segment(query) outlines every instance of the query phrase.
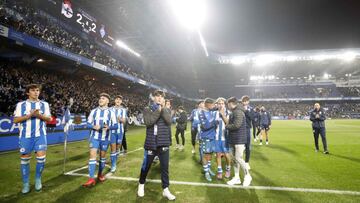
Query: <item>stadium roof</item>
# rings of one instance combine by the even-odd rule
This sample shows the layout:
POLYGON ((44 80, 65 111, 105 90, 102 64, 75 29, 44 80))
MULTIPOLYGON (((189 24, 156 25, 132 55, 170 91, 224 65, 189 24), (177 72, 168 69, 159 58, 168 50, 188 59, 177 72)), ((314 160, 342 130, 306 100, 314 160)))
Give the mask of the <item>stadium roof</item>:
MULTIPOLYGON (((344 1, 338 0, 331 1, 321 0, 316 1, 310 0, 269 0, 265 1, 243 0, 231 0, 215 1, 207 0, 207 19, 201 28, 201 32, 205 40, 210 53, 223 54, 227 55, 237 53, 322 49, 339 49, 360 47, 360 28, 354 19, 360 19, 360 2, 353 0, 344 1)), ((266 74, 274 69, 269 68, 264 71, 251 67, 234 67, 230 65, 221 65, 213 63, 205 56, 197 33, 190 32, 179 25, 166 0, 151 1, 143 0, 110 0, 106 1, 98 0, 78 0, 79 4, 91 12, 95 12, 102 19, 110 23, 120 39, 128 44, 131 48, 140 53, 144 62, 144 69, 158 76, 159 79, 185 93, 190 96, 194 96, 197 91, 210 83, 215 85, 221 83, 239 84, 239 81, 246 82, 251 74, 266 74)), ((305 75, 306 71, 316 74, 323 74, 323 69, 331 66, 340 67, 337 63, 300 63, 280 66, 275 68, 275 72, 280 75, 301 74, 305 75), (318 66, 319 70, 314 71, 313 66, 318 66)), ((344 72, 355 71, 355 65, 344 64, 340 66, 349 66, 344 72)))

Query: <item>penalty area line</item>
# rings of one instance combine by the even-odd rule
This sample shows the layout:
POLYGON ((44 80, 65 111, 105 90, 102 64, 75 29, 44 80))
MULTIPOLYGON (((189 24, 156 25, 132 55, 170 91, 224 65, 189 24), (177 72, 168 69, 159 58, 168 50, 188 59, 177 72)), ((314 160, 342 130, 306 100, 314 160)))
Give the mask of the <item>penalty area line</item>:
MULTIPOLYGON (((358 196, 360 195, 360 191, 351 191, 339 190, 325 189, 303 188, 280 187, 266 186, 250 186, 246 187, 239 185, 216 184, 212 183, 189 182, 183 181, 171 181, 170 179, 170 184, 179 185, 200 186, 223 188, 249 189, 258 190, 263 190, 284 191, 294 192, 327 193, 335 194, 348 195, 354 195, 358 196)), ((105 177, 108 179, 127 181, 138 182, 139 180, 138 178, 128 177, 124 177, 112 176, 112 174, 110 174, 105 177)), ((70 174, 64 174, 66 175, 75 176, 79 176, 88 177, 88 175, 86 174, 76 173, 72 173, 70 174)), ((161 180, 157 179, 148 179, 145 181, 149 182, 156 183, 161 183, 161 180)))

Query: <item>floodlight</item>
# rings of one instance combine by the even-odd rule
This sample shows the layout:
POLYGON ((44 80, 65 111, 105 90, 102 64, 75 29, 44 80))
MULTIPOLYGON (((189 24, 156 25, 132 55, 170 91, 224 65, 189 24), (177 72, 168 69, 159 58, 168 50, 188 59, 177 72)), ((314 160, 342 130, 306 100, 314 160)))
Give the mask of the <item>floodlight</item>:
POLYGON ((174 13, 177 17, 180 22, 186 27, 190 29, 199 29, 205 20, 206 16, 206 5, 205 0, 169 0, 170 6, 171 6, 174 13))

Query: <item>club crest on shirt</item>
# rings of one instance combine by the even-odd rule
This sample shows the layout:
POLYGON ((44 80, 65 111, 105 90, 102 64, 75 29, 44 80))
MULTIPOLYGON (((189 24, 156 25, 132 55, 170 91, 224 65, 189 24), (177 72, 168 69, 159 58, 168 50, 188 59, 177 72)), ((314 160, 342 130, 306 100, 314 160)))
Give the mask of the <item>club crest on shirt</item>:
POLYGON ((153 155, 153 151, 149 150, 148 151, 148 155, 153 155))

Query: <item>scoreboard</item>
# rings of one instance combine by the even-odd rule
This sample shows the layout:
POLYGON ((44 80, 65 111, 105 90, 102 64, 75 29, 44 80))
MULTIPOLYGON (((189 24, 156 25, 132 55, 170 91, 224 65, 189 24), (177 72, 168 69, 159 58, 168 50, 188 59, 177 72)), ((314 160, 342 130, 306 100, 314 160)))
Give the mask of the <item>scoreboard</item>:
POLYGON ((109 46, 113 46, 115 42, 114 38, 112 36, 110 29, 106 24, 101 22, 95 17, 82 8, 81 5, 77 5, 75 0, 33 0, 34 6, 47 12, 51 15, 63 22, 76 29, 80 30, 85 33, 97 39, 97 40, 106 44, 109 46))

